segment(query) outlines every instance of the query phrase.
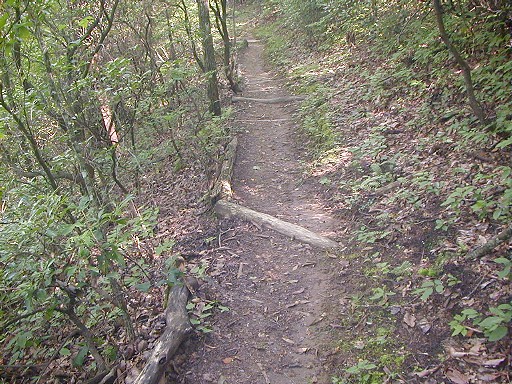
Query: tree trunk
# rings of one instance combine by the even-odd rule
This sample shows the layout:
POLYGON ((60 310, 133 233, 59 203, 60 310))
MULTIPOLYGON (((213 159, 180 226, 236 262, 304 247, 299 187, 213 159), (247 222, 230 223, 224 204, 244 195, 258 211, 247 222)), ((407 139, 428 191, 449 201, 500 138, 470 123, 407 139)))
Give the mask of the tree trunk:
POLYGON ((436 20, 441 38, 459 66, 462 71, 469 103, 475 115, 478 119, 481 125, 486 125, 486 119, 482 107, 476 98, 471 74, 471 70, 467 62, 463 58, 451 41, 446 31, 443 19, 443 11, 441 5, 440 0, 433 0, 433 7, 435 12, 436 20))
POLYGON ((235 63, 232 54, 231 43, 228 29, 227 6, 227 0, 214 0, 214 4, 211 8, 215 15, 215 20, 218 31, 222 38, 224 50, 223 59, 224 63, 223 64, 226 77, 230 85, 231 90, 236 93, 242 92, 235 77, 235 63))
POLYGON ((209 107, 210 112, 217 116, 221 116, 221 109, 217 76, 217 68, 215 58, 215 54, 211 29, 209 10, 209 0, 196 0, 198 8, 199 26, 202 39, 204 70, 208 79, 208 87, 207 92, 210 104, 209 107))
POLYGON ((213 206, 216 202, 222 199, 231 199, 233 194, 231 183, 238 142, 236 135, 227 145, 224 152, 224 157, 220 167, 219 173, 210 192, 210 201, 213 206))

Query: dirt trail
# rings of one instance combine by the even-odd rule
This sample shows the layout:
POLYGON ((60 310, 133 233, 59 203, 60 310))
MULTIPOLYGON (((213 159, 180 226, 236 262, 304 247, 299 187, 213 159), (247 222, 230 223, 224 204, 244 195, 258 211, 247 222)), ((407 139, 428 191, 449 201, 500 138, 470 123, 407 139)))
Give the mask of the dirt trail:
MULTIPOLYGON (((210 283, 210 294, 231 310, 217 315, 213 325, 214 332, 207 335, 196 343, 196 351, 190 358, 182 375, 183 383, 281 384, 330 383, 318 351, 323 341, 318 329, 323 323, 322 308, 330 302, 329 286, 331 261, 324 252, 314 250, 309 246, 247 223, 231 222, 221 237, 219 247, 209 268, 214 284, 210 283)), ((233 185, 235 201, 250 208, 281 218, 327 236, 333 236, 335 227, 333 219, 323 205, 313 186, 303 181, 300 151, 297 145, 292 105, 245 103, 237 105, 236 123, 240 128, 238 157, 235 165, 233 185)), ((241 60, 242 74, 245 80, 244 96, 259 98, 274 98, 288 95, 281 81, 264 68, 261 43, 252 42, 241 60)))

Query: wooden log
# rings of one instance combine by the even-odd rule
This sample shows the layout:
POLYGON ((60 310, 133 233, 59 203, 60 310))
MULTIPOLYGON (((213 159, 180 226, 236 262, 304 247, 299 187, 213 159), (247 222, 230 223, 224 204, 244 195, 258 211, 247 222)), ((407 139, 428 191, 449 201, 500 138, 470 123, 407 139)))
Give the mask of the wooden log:
POLYGON ((330 249, 337 248, 339 244, 328 238, 313 232, 302 227, 282 220, 267 214, 258 212, 253 210, 225 200, 219 200, 215 206, 215 211, 219 216, 227 218, 235 217, 250 221, 278 232, 282 234, 293 238, 311 245, 317 248, 324 249, 330 249))
POLYGON ((192 329, 186 309, 188 298, 190 293, 188 288, 184 285, 179 286, 175 285, 171 290, 166 311, 166 328, 156 344, 151 355, 143 369, 133 384, 158 384, 170 360, 180 345, 192 329))
POLYGON ((236 153, 237 149, 238 141, 235 136, 228 144, 226 147, 218 178, 215 183, 211 189, 210 196, 210 201, 213 206, 217 200, 225 198, 230 200, 233 194, 231 185, 231 181, 232 177, 234 164, 236 157, 236 153))
POLYGON ((301 101, 306 99, 306 97, 304 96, 291 96, 279 97, 267 99, 256 98, 246 97, 233 96, 231 100, 233 101, 231 102, 239 102, 244 101, 260 103, 269 104, 275 104, 291 102, 296 101, 301 101))
POLYGON ((509 240, 512 236, 512 225, 510 225, 497 235, 489 240, 487 243, 473 250, 465 256, 469 259, 477 259, 482 257, 488 254, 494 250, 498 246, 504 242, 509 240))

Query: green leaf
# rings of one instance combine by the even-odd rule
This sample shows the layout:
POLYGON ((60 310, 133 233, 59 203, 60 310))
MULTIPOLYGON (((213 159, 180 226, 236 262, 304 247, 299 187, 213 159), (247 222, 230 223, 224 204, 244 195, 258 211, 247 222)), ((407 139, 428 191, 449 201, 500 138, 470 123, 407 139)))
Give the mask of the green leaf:
POLYGON ((155 253, 158 257, 159 256, 164 252, 173 249, 171 248, 175 245, 175 241, 171 240, 167 240, 155 248, 155 253))
POLYGON ((485 329, 491 330, 496 328, 497 326, 501 324, 503 320, 501 317, 493 316, 489 316, 477 324, 481 327, 485 329))
POLYGON ((6 24, 6 23, 8 19, 9 15, 10 14, 6 13, 1 16, 0 17, 0 30, 2 30, 6 24))
POLYGON ((209 333, 213 332, 213 329, 203 326, 201 326, 197 327, 198 330, 204 333, 209 333))
POLYGON ((426 288, 421 296, 421 300, 424 301, 425 301, 431 296, 433 292, 433 288, 426 288))
POLYGON ((94 21, 94 17, 90 16, 86 16, 86 17, 79 21, 78 24, 81 27, 85 29, 87 29, 90 24, 94 21))
POLYGON ((75 228, 75 224, 61 224, 59 230, 61 236, 66 236, 70 234, 75 228))
POLYGON ((473 319, 479 316, 479 312, 471 308, 467 308, 469 309, 464 309, 462 312, 462 314, 466 317, 470 319, 473 319))
POLYGON ((33 335, 31 331, 26 331, 28 332, 23 332, 19 334, 15 337, 15 343, 18 348, 23 349, 30 345, 30 339, 31 341, 33 335))
POLYGON ((504 265, 504 266, 512 264, 512 260, 508 260, 510 259, 503 257, 501 257, 496 259, 495 258, 494 262, 500 264, 504 265))
POLYGON ((170 72, 171 79, 175 81, 182 81, 186 79, 186 77, 187 73, 185 69, 179 68, 173 68, 170 72))
POLYGON ((67 348, 61 348, 59 352, 60 355, 66 357, 71 355, 71 351, 67 348))
POLYGON ((319 183, 323 185, 329 185, 331 184, 331 180, 329 178, 325 177, 323 177, 323 178, 319 180, 319 183))
POLYGON ((511 137, 507 139, 502 141, 496 145, 497 148, 501 148, 500 149, 512 144, 512 137, 511 137))
POLYGON ((150 282, 147 282, 143 283, 137 284, 133 287, 143 292, 148 292, 151 287, 151 283, 150 282))
POLYGON ((491 342, 500 340, 506 336, 508 332, 508 328, 505 326, 498 326, 496 329, 486 334, 486 335, 491 342))
POLYGON ((381 166, 378 164, 374 163, 370 165, 370 167, 374 174, 381 175, 383 173, 382 170, 381 166))
POLYGON ((501 217, 503 213, 502 211, 497 209, 497 210, 494 211, 492 216, 494 220, 497 220, 501 217))
POLYGON ((78 353, 73 359, 72 363, 74 367, 79 367, 83 366, 86 357, 89 351, 89 349, 87 346, 83 346, 78 353))
POLYGON ((31 36, 31 32, 30 31, 25 25, 17 25, 14 31, 15 31, 15 36, 22 40, 26 40, 27 39, 31 36))
POLYGON ((503 173, 502 174, 502 179, 505 180, 509 178, 512 173, 512 168, 510 167, 503 167, 501 168, 503 173))

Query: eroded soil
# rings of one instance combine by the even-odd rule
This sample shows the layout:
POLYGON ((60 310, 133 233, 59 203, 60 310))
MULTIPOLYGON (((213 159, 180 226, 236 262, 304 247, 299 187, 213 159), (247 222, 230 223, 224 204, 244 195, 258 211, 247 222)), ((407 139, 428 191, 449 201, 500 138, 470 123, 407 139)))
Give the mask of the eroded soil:
MULTIPOLYGON (((324 307, 331 299, 329 287, 333 260, 327 253, 315 250, 311 247, 249 223, 235 222, 224 222, 215 253, 210 259, 209 276, 199 292, 231 309, 216 316, 211 324, 214 332, 197 337, 192 341, 194 350, 187 363, 179 369, 181 383, 324 383, 330 383, 319 348, 325 338, 318 331, 320 324, 325 321, 324 307)), ((235 122, 239 129, 239 149, 233 177, 234 200, 238 203, 264 213, 270 214, 332 238, 336 237, 336 222, 323 203, 317 191, 302 178, 301 150, 296 141, 296 126, 293 119, 294 104, 267 104, 244 102, 238 105, 235 122)), ((241 61, 242 74, 245 80, 244 96, 255 98, 273 98, 287 95, 282 82, 264 67, 262 55, 262 44, 252 40, 241 61)))

